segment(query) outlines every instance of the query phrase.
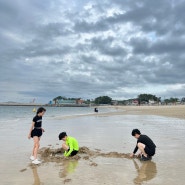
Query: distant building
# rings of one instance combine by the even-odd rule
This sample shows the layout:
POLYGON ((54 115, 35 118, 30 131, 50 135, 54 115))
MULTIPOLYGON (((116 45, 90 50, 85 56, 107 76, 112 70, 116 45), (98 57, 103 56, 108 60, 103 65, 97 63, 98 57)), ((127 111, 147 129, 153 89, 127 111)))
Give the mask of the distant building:
POLYGON ((111 103, 113 105, 118 105, 118 101, 116 100, 112 100, 111 103))
POLYGON ((183 104, 185 104, 185 97, 182 98, 180 103, 183 104))
POLYGON ((136 99, 132 100, 132 102, 133 105, 138 105, 139 103, 140 102, 136 99))
POLYGON ((80 105, 84 103, 84 100, 80 99, 77 99, 76 102, 76 104, 80 105))
POLYGON ((49 103, 47 104, 52 105, 77 105, 75 104, 80 105, 84 104, 84 100, 80 99, 66 99, 68 100, 64 99, 58 99, 55 101, 49 101, 49 103))
POLYGON ((47 104, 52 105, 53 103, 53 101, 49 101, 49 103, 47 104))
POLYGON ((57 104, 76 104, 76 100, 69 100, 59 99, 57 102, 57 104))
POLYGON ((155 104, 155 101, 153 100, 149 100, 149 104, 151 105, 155 104))

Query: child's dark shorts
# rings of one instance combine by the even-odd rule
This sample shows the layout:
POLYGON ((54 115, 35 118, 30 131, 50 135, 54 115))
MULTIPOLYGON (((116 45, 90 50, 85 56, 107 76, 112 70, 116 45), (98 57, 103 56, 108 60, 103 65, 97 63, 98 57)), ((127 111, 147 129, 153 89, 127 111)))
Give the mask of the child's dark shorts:
POLYGON ((31 133, 31 137, 33 138, 34 136, 41 137, 42 135, 42 129, 40 128, 34 128, 31 133))
MULTIPOLYGON (((71 156, 73 156, 77 154, 79 152, 77 150, 73 150, 70 155, 71 156)), ((68 151, 70 150, 69 148, 68 151)))
POLYGON ((150 156, 153 156, 155 153, 155 149, 150 149, 146 146, 145 145, 145 149, 144 149, 146 153, 150 156))

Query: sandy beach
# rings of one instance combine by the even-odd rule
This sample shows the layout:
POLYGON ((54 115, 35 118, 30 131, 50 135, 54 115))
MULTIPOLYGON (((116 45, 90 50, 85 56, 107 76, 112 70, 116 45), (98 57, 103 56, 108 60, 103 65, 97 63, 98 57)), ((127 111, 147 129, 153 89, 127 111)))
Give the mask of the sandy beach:
POLYGON ((113 106, 119 111, 117 112, 111 113, 113 116, 113 114, 122 115, 127 115, 125 114, 132 115, 152 115, 163 116, 172 117, 176 118, 185 119, 185 105, 163 105, 149 106, 145 105, 147 106, 113 106))
MULTIPOLYGON (((84 184, 93 185, 103 184, 112 185, 120 185, 124 184, 133 185, 139 184, 156 185, 175 185, 173 184, 183 185, 185 181, 184 173, 185 167, 184 149, 185 145, 185 138, 184 134, 185 130, 185 105, 178 105, 174 106, 113 106, 116 111, 109 113, 101 113, 101 106, 98 113, 85 116, 74 116, 70 118, 58 118, 51 124, 55 124, 56 133, 43 136, 39 153, 39 157, 43 162, 39 165, 33 165, 29 160, 30 151, 26 148, 23 151, 22 162, 18 164, 14 161, 11 165, 11 170, 3 160, 0 161, 4 169, 0 174, 2 184, 16 184, 20 185, 24 184, 45 185, 61 184, 78 185, 84 184), (130 135, 132 128, 138 128, 153 139, 157 146, 157 150, 156 154, 151 161, 141 161, 136 157, 132 159, 128 156, 133 150, 137 141, 130 135), (78 138, 80 146, 80 151, 76 156, 69 158, 65 158, 60 147, 61 143, 54 138, 62 127, 63 130, 70 130, 71 134, 78 138)), ((32 148, 32 142, 30 141, 29 147, 32 148)), ((49 130, 49 127, 45 130, 49 130)))
POLYGON ((165 116, 172 117, 176 118, 185 119, 185 105, 176 105, 172 106, 137 106, 130 108, 128 107, 124 110, 128 111, 127 114, 140 114, 147 115, 145 114, 152 115, 165 116))

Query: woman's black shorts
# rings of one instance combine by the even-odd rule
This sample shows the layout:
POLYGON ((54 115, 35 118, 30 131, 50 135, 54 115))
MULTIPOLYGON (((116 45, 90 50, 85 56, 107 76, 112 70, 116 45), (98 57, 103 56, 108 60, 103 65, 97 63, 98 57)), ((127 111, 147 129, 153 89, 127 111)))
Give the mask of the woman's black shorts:
POLYGON ((31 133, 31 137, 33 138, 34 136, 41 137, 42 135, 42 130, 43 129, 39 128, 40 129, 34 128, 31 133))

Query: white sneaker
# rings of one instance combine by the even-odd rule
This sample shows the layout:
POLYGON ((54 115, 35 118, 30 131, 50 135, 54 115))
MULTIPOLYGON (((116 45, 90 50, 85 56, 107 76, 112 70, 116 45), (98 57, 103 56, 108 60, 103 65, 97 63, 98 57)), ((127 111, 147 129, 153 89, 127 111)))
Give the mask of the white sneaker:
POLYGON ((34 160, 34 156, 31 155, 30 157, 31 158, 29 159, 33 161, 34 160))
POLYGON ((40 164, 41 162, 37 159, 36 159, 31 162, 34 164, 40 164))

